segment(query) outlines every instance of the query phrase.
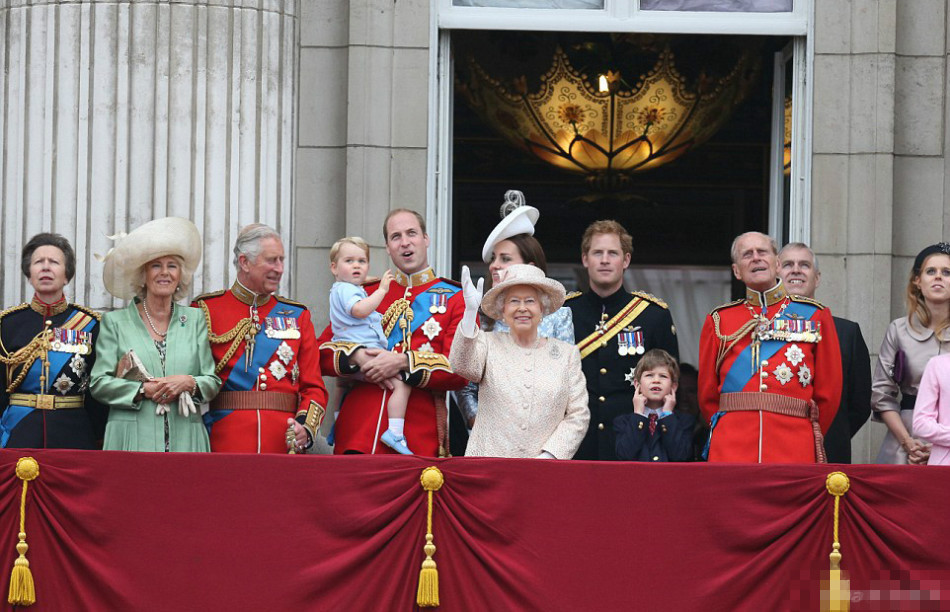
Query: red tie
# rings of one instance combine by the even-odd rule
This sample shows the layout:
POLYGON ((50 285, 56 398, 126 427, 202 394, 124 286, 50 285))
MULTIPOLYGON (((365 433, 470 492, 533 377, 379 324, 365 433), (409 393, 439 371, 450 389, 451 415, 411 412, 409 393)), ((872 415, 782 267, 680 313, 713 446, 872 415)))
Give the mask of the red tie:
POLYGON ((649 431, 651 436, 654 435, 657 427, 657 413, 654 412, 649 415, 649 431))

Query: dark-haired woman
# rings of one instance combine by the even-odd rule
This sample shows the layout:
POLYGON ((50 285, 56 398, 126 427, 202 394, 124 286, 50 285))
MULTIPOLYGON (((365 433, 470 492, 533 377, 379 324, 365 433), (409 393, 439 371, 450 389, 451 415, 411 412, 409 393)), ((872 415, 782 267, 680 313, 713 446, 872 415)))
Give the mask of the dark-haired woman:
POLYGON ((88 392, 89 375, 95 360, 94 345, 98 331, 99 315, 86 307, 67 302, 63 289, 75 274, 75 254, 67 239, 58 234, 42 233, 30 239, 22 250, 21 270, 34 289, 32 300, 0 312, 0 401, 3 411, 0 421, 0 446, 7 448, 65 448, 88 449, 97 448, 102 437, 108 410, 92 399, 88 392))
MULTIPOLYGON (((538 240, 533 236, 540 213, 536 208, 525 205, 523 193, 514 189, 505 193, 505 201, 501 210, 503 217, 490 234, 483 247, 482 260, 489 265, 492 287, 502 281, 506 271, 510 266, 518 264, 530 264, 547 273, 546 256, 538 240)), ((562 306, 542 319, 538 328, 538 336, 558 339, 571 344, 575 343, 572 316, 570 308, 562 306)), ((460 410, 469 428, 473 426, 478 404, 478 385, 470 383, 456 394, 460 410)), ((483 313, 479 314, 481 327, 485 331, 509 332, 509 327, 502 321, 496 321, 483 313)))
POLYGON ((917 392, 923 372, 930 358, 950 351, 950 244, 943 242, 924 248, 916 257, 906 290, 907 315, 891 322, 885 335, 872 381, 872 406, 875 420, 883 421, 888 429, 875 463, 892 464, 926 464, 930 454, 930 445, 914 436, 912 425, 917 392))

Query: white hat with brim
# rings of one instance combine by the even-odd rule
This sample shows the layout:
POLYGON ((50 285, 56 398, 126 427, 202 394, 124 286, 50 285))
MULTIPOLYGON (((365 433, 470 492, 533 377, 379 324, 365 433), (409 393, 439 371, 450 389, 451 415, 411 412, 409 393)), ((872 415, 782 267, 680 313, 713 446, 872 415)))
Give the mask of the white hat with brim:
POLYGON ((116 298, 128 300, 135 296, 142 266, 157 258, 165 256, 179 256, 183 261, 180 281, 189 285, 201 258, 202 252, 202 240, 197 228, 190 220, 177 217, 168 217, 149 221, 128 234, 122 233, 114 237, 115 245, 103 259, 103 279, 106 289, 116 298))
POLYGON ((565 301, 565 288, 561 283, 553 279, 548 278, 543 271, 534 265, 526 264, 515 264, 500 272, 503 277, 501 281, 496 284, 484 295, 481 308, 485 314, 494 319, 498 320, 502 319, 502 311, 498 309, 497 298, 513 286, 529 286, 548 296, 551 307, 541 314, 545 316, 559 309, 565 301))
POLYGON ((482 254, 483 262, 490 263, 493 249, 499 242, 520 234, 534 235, 535 227, 540 215, 537 208, 526 206, 519 206, 503 218, 493 230, 484 244, 482 254))

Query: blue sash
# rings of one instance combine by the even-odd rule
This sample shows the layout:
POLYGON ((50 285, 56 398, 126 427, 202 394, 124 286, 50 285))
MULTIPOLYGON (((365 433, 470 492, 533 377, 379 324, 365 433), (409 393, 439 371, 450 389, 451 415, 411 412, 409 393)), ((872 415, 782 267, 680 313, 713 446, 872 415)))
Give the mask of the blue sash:
MULTIPOLYGON (((728 371, 722 386, 721 393, 741 392, 753 377, 757 375, 758 368, 753 368, 751 357, 752 353, 752 343, 750 343, 737 357, 728 371)), ((810 319, 818 309, 814 306, 806 303, 792 301, 786 308, 780 319, 791 319, 790 315, 796 315, 795 318, 810 319)), ((769 359, 789 343, 783 340, 767 340, 760 343, 760 359, 769 359)))
MULTIPOLYGON (((411 304, 411 308, 413 313, 413 318, 410 328, 410 333, 415 333, 432 315, 429 310, 432 302, 428 299, 421 299, 431 293, 433 289, 439 288, 449 291, 441 291, 435 295, 447 295, 447 300, 459 292, 460 288, 444 281, 440 281, 431 286, 426 291, 415 296, 411 304)), ((397 322, 393 328, 388 339, 388 347, 390 351, 395 347, 397 343, 402 341, 402 332, 397 322)))
MULTIPOLYGON (((0 446, 6 448, 10 436, 12 432, 22 419, 29 415, 35 408, 10 404, 6 409, 0 419, 0 446)), ((39 394, 43 391, 40 386, 40 376, 43 364, 41 359, 36 359, 31 365, 25 377, 17 389, 18 393, 39 394)), ((48 390, 49 389, 75 354, 66 352, 50 350, 47 355, 49 363, 49 378, 46 382, 48 390)), ((94 316, 80 331, 91 332, 99 321, 94 316)), ((67 321, 78 312, 73 308, 65 320, 67 321)))
MULTIPOLYGON (((255 347, 252 361, 245 372, 243 362, 247 347, 245 342, 244 350, 239 353, 237 360, 222 388, 223 391, 245 391, 250 390, 255 386, 259 373, 260 368, 264 367, 272 359, 283 338, 270 338, 265 334, 266 328, 262 327, 255 337, 255 347)), ((277 302, 272 311, 280 306, 282 311, 291 310, 293 314, 284 314, 280 316, 299 318, 304 308, 281 302, 277 302)))
MULTIPOLYGON (((237 360, 222 388, 222 391, 245 391, 252 390, 258 380, 259 370, 269 362, 284 339, 280 338, 271 338, 266 335, 266 323, 255 337, 255 345, 253 359, 245 371, 243 362, 247 347, 245 342, 244 350, 239 353, 237 360)), ((209 435, 214 423, 230 415, 234 411, 226 409, 222 410, 211 409, 202 418, 209 435)), ((302 307, 293 305, 278 301, 270 312, 272 312, 279 307, 285 312, 282 316, 298 319, 303 311, 302 307), (286 313, 287 309, 293 312, 286 313)))

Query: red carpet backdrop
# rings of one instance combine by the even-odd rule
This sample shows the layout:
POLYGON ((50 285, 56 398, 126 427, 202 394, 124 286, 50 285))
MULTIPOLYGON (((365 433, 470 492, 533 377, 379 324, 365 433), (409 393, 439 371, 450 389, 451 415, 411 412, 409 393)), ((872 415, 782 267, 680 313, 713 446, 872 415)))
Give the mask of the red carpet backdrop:
MULTIPOLYGON (((639 464, 462 458, 439 460, 404 457, 264 456, 8 450, 0 452, 0 572, 4 603, 15 558, 22 486, 14 471, 18 459, 29 454, 39 462, 40 476, 29 484, 26 508, 27 556, 35 582, 36 602, 29 610, 414 610, 426 532, 426 495, 419 483, 423 468, 434 464, 444 473, 444 486, 434 494, 433 528, 441 610, 816 610, 833 540, 833 498, 825 489, 826 476, 838 466, 639 464)), ((851 487, 840 503, 841 566, 851 574, 851 609, 950 609, 950 470, 936 467, 845 466, 851 487), (897 607, 900 600, 940 599, 948 600, 897 607)))

